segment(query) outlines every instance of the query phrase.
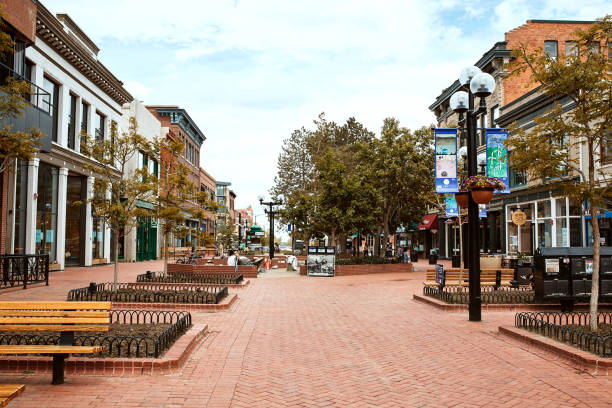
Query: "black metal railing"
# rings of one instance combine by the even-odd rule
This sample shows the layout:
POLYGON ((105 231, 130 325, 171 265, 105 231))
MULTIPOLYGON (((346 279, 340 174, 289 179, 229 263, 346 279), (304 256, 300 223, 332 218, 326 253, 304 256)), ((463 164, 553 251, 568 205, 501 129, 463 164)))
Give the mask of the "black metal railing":
POLYGON ((50 115, 51 115, 55 107, 50 93, 32 82, 28 79, 18 73, 4 63, 0 62, 0 78, 5 79, 10 77, 17 81, 22 81, 28 84, 29 88, 29 92, 21 96, 26 102, 50 115))
POLYGON ((163 284, 163 287, 159 287, 159 284, 135 283, 117 283, 116 286, 112 283, 93 283, 86 287, 73 289, 68 292, 67 301, 104 301, 123 302, 146 303, 174 303, 197 304, 218 304, 224 297, 228 295, 228 290, 227 286, 213 286, 170 284, 163 284))
MULTIPOLYGON (((82 333, 76 335, 74 344, 80 346, 103 346, 103 351, 99 354, 92 354, 91 357, 158 357, 173 344, 175 340, 188 330, 192 323, 191 313, 183 311, 124 310, 113 310, 111 314, 111 329, 109 333, 82 333), (112 330, 122 325, 128 326, 137 324, 142 325, 170 324, 168 328, 156 336, 128 336, 119 331, 115 335, 112 330)), ((26 333, 0 333, 0 345, 44 345, 59 344, 60 335, 56 334, 38 333, 34 334, 26 333)))
POLYGON ((149 272, 137 276, 137 282, 148 282, 171 283, 192 283, 215 284, 240 284, 243 280, 243 274, 217 274, 213 273, 205 274, 192 274, 176 275, 169 276, 159 272, 149 272))
MULTIPOLYGON (((512 288, 499 288, 493 291, 490 286, 481 286, 481 299, 483 304, 530 304, 534 303, 534 299, 535 293, 531 290, 525 290, 521 288, 516 289, 512 288)), ((459 287, 451 286, 446 286, 441 289, 438 287, 429 287, 425 286, 422 293, 427 296, 433 297, 450 304, 468 304, 469 300, 469 290, 463 287, 460 292, 459 287)))
POLYGON ((49 283, 49 254, 31 255, 17 255, 5 254, 0 256, 0 263, 1 275, 0 288, 8 288, 22 286, 25 290, 28 284, 39 283, 45 282, 47 286, 49 283))
MULTIPOLYGON (((515 315, 515 326, 518 328, 523 328, 554 339, 566 343, 576 346, 584 350, 589 351, 603 357, 608 357, 612 356, 612 335, 600 335, 589 331, 590 317, 589 312, 572 312, 568 313, 560 312, 522 312, 515 315)), ((612 312, 599 312, 597 318, 599 325, 612 325, 612 312)))

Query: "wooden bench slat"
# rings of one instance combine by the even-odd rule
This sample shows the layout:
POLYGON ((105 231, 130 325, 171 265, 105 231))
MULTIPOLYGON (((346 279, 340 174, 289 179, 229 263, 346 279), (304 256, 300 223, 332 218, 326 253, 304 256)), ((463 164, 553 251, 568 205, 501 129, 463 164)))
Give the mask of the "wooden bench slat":
POLYGON ((101 352, 104 348, 101 346, 73 346, 51 345, 0 345, 0 354, 4 355, 9 354, 47 354, 45 353, 54 354, 85 354, 101 352))
POLYGON ((25 384, 2 384, 0 387, 0 407, 4 407, 14 398, 22 393, 25 389, 25 384))
MULTIPOLYGON (((60 323, 67 324, 71 323, 76 324, 90 323, 97 324, 106 324, 110 323, 110 317, 90 318, 92 317, 4 317, 0 316, 0 330, 2 330, 3 324, 13 324, 17 323, 24 324, 45 323, 50 324, 56 324, 60 323)), ((64 329, 70 330, 69 327, 64 329)))
POLYGON ((110 310, 112 302, 0 302, 0 310, 110 310))
POLYGON ((109 331, 108 325, 76 325, 72 326, 62 325, 0 325, 0 331, 4 332, 11 331, 21 331, 25 332, 34 331, 57 331, 61 332, 74 331, 82 332, 93 331, 109 331))
POLYGON ((0 310, 0 317, 19 316, 30 316, 34 317, 38 316, 59 317, 110 317, 110 311, 52 311, 30 310, 0 310))

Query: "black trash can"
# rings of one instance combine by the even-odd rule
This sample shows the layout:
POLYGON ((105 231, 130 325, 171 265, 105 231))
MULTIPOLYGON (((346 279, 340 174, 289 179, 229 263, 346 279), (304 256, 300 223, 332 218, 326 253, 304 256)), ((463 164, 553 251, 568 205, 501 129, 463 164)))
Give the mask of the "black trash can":
POLYGON ((418 252, 413 250, 410 254, 410 258, 411 262, 418 262, 418 252))
POLYGON ((460 268, 460 255, 454 254, 456 255, 452 255, 452 267, 455 268, 460 268))
POLYGON ((432 251, 429 256, 429 264, 437 264, 438 257, 437 252, 433 251, 432 251))

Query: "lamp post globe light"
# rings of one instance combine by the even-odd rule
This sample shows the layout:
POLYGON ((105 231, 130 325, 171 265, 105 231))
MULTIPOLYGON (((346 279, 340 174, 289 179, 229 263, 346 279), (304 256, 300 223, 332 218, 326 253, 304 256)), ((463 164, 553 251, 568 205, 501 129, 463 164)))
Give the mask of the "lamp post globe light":
MULTIPOLYGON (((459 114, 459 127, 465 125, 467 136, 467 173, 468 177, 477 175, 478 171, 476 124, 478 115, 486 113, 486 103, 485 98, 495 90, 495 79, 489 74, 474 66, 463 68, 459 76, 459 81, 464 89, 452 95, 450 101, 450 106, 452 110, 459 114), (481 97, 478 109, 474 109, 474 97, 481 97)), ((468 308, 470 321, 481 321, 480 259, 479 224, 478 204, 473 200, 472 195, 468 193, 468 251, 469 285, 469 299, 468 308)))
POLYGON ((276 200, 278 201, 271 200, 267 202, 264 202, 264 197, 261 195, 259 195, 258 198, 260 205, 264 206, 264 205, 269 207, 269 209, 265 209, 264 212, 269 215, 270 219, 269 246, 269 254, 270 260, 274 258, 274 217, 280 211, 274 210, 273 206, 282 205, 282 200, 276 200))

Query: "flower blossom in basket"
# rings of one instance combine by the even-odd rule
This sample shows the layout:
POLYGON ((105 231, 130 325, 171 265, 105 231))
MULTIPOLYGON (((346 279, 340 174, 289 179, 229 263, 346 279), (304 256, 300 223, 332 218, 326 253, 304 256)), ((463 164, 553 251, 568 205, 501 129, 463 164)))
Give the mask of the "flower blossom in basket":
POLYGON ((485 189, 504 190, 506 187, 502 181, 497 178, 480 175, 468 177, 461 184, 461 188, 466 190, 479 189, 485 189))

